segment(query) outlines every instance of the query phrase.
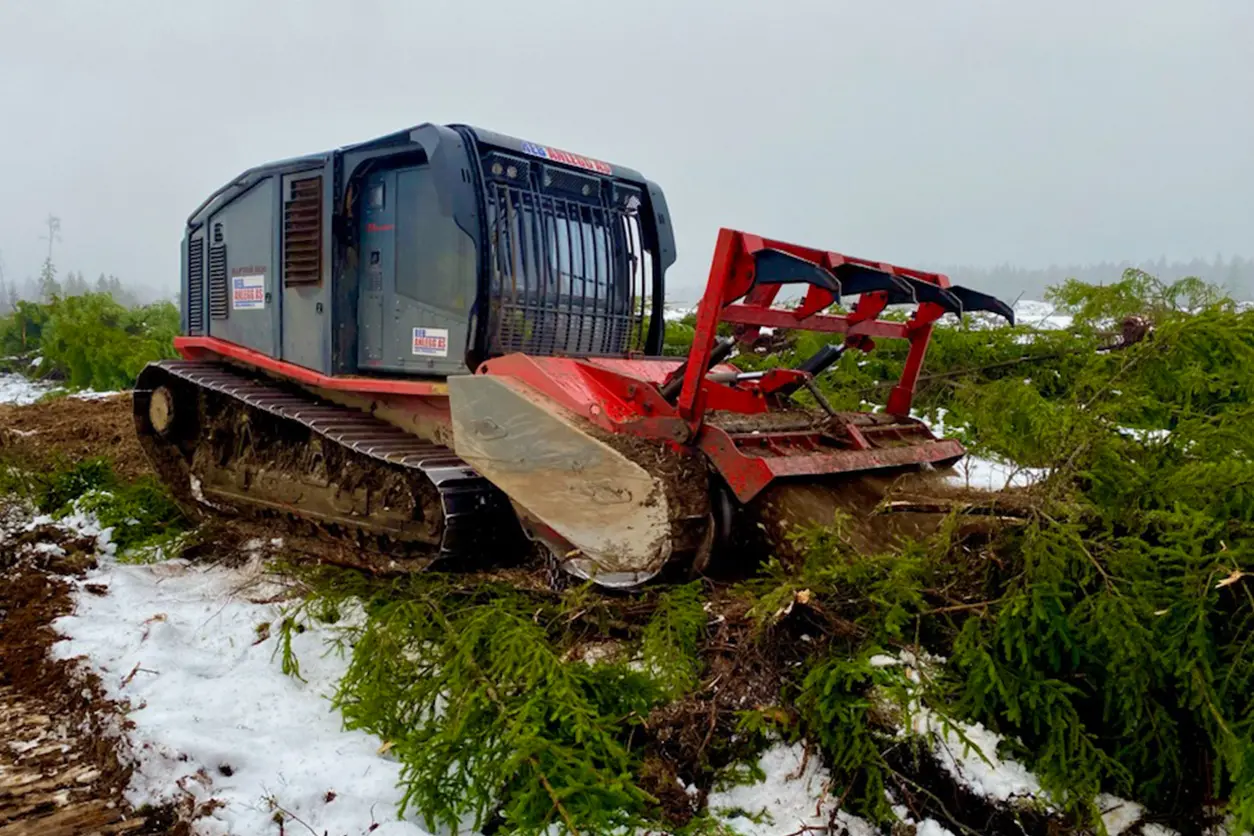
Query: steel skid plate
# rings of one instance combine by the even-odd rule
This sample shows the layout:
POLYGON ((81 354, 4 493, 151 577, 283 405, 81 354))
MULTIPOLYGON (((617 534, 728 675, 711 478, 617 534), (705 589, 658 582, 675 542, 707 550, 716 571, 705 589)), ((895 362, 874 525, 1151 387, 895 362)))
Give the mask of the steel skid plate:
POLYGON ((660 571, 672 552, 667 496, 662 482, 628 457, 599 438, 595 426, 515 379, 490 375, 455 376, 448 380, 455 453, 511 498, 529 530, 539 533, 567 571, 607 587, 630 587, 642 583, 660 571))

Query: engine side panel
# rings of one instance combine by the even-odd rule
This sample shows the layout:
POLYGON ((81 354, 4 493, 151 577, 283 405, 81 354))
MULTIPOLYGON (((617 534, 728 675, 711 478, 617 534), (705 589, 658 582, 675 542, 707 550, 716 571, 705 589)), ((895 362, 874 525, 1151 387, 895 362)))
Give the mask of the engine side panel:
POLYGON ((206 323, 209 335, 245 346, 275 357, 279 357, 279 307, 274 303, 280 280, 276 255, 274 211, 277 195, 276 177, 267 177, 214 213, 208 220, 205 252, 208 318, 206 323))

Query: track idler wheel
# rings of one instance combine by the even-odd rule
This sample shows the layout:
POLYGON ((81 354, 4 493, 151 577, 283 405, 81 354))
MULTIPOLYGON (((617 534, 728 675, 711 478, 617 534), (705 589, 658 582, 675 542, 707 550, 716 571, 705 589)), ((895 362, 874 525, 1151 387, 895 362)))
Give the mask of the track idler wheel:
POLYGON ((163 437, 167 437, 174 424, 175 414, 174 397, 172 391, 166 386, 162 385, 152 391, 148 406, 148 416, 149 422, 155 432, 163 437))

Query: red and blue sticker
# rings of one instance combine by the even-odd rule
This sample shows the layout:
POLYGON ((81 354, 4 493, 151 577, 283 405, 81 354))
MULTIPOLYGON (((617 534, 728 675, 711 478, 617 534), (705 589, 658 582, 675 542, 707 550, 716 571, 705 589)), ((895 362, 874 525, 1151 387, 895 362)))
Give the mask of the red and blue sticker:
POLYGON ((233 310, 259 310, 265 308, 265 274, 263 268, 244 268, 244 271, 236 270, 231 281, 233 310))
POLYGON ((614 172, 612 166, 604 162, 550 147, 524 141, 522 141, 522 150, 527 154, 552 161, 556 163, 572 166, 604 175, 610 175, 614 172))

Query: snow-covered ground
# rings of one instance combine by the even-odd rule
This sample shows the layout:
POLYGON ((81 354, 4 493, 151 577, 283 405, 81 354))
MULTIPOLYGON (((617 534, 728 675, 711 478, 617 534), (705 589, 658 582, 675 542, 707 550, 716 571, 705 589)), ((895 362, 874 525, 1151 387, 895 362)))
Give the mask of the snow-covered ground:
MULTIPOLYGON (((39 516, 22 527, 51 523, 97 539, 101 565, 76 582, 75 611, 53 623, 64 639, 53 646, 56 658, 78 658, 100 677, 107 696, 128 707, 123 755, 136 764, 126 799, 134 805, 186 802, 208 813, 195 824, 198 834, 279 833, 275 815, 327 834, 426 834, 415 820, 397 820, 399 765, 380 750, 380 741, 369 734, 344 730, 328 699, 348 664, 333 648, 331 634, 315 623, 292 638, 302 679, 283 674, 277 627, 287 589, 264 571, 260 557, 241 567, 204 566, 176 560, 147 565, 121 565, 115 561, 109 531, 81 512, 57 522, 39 516)), ((762 782, 719 790, 709 795, 709 808, 744 836, 781 836, 827 825, 832 816, 855 836, 878 832, 868 823, 834 808, 828 774, 816 752, 808 759, 801 745, 776 744, 761 756, 762 782)), ((995 803, 1042 797, 1039 782, 1020 764, 997 757, 998 736, 977 725, 960 726, 975 750, 925 711, 916 710, 910 732, 929 736, 938 761, 954 778, 995 803)), ((1113 835, 1132 826, 1144 812, 1133 804, 1109 798, 1107 823, 1113 835)), ((877 658, 876 665, 898 667, 915 682, 919 663, 906 655, 877 658)), ((951 832, 937 821, 911 822, 903 807, 901 819, 934 836, 951 832)))
MULTIPOLYGON (((282 607, 272 599, 284 590, 266 578, 256 562, 243 568, 204 567, 178 560, 149 565, 121 565, 106 557, 99 568, 77 581, 75 613, 53 623, 64 639, 53 647, 57 658, 78 658, 100 676, 108 697, 128 705, 127 749, 136 766, 126 799, 133 804, 159 804, 188 799, 210 813, 196 823, 197 834, 278 833, 275 813, 289 818, 288 833, 306 829, 289 823, 298 820, 318 834, 426 834, 416 821, 397 820, 399 765, 380 751, 380 741, 367 733, 345 731, 327 699, 348 664, 329 644, 330 636, 315 625, 292 639, 304 683, 281 672, 276 624, 282 607)), ((762 756, 767 782, 728 790, 711 797, 711 809, 727 808, 729 823, 750 836, 793 833, 803 824, 825 824, 832 811, 825 785, 827 774, 816 754, 802 771, 803 748, 778 746, 762 756), (759 824, 730 811, 765 812, 769 821, 759 824)), ((65 523, 78 532, 96 535, 109 553, 108 532, 78 514, 65 523)), ((841 813, 837 815, 857 835, 877 832, 866 823, 841 813)))
POLYGON ((696 310, 696 303, 680 302, 669 302, 664 304, 664 311, 663 316, 666 321, 676 321, 681 320, 686 316, 696 310))
POLYGON ((33 381, 15 373, 0 373, 0 403, 23 405, 34 403, 54 388, 49 384, 33 381))
MULTIPOLYGON (((981 456, 969 453, 954 466, 954 471, 948 478, 949 483, 978 490, 997 491, 1012 487, 1027 487, 1045 477, 1049 472, 1044 469, 1023 467, 1012 462, 997 459, 988 455, 981 456)), ((946 423, 948 411, 941 408, 932 417, 913 410, 911 416, 925 422, 938 437, 952 436, 966 429, 963 425, 952 426, 946 423)))
POLYGON ((978 490, 997 491, 1012 487, 1025 487, 1035 483, 1047 475, 1048 470, 1024 467, 985 456, 968 455, 954 465, 954 472, 947 478, 950 483, 978 490))
POLYGON ((242 569, 193 565, 179 560, 143 566, 120 565, 107 559, 80 581, 74 614, 57 620, 53 626, 65 639, 53 646, 57 658, 81 657, 100 677, 109 698, 131 705, 126 718, 135 725, 125 734, 136 766, 126 798, 131 804, 158 804, 189 799, 210 813, 196 823, 197 834, 279 833, 276 814, 331 834, 426 834, 416 822, 397 820, 399 764, 379 753, 380 741, 366 733, 345 731, 327 699, 346 668, 347 660, 329 650, 327 634, 314 626, 292 638, 304 682, 281 672, 277 624, 281 608, 272 599, 283 590, 267 580, 256 562, 242 569))
MULTIPOLYGON (((817 755, 807 758, 803 745, 778 743, 763 753, 757 764, 767 777, 763 781, 753 784, 740 784, 710 793, 707 800, 708 808, 722 817, 727 824, 745 836, 781 836, 803 832, 808 827, 820 832, 826 827, 833 812, 835 799, 828 792, 829 773, 817 755)), ((842 812, 835 813, 853 836, 869 836, 879 832, 868 823, 842 812)))
MULTIPOLYGON (((867 821, 835 809, 827 771, 816 754, 806 759, 803 745, 778 743, 764 752, 757 764, 766 777, 754 785, 738 785, 709 794, 709 809, 721 813, 726 823, 745 836, 783 836, 809 832, 823 832, 832 818, 851 836, 864 836, 881 832, 867 821)), ((1002 737, 980 725, 957 722, 944 723, 934 712, 913 703, 909 707, 909 728, 900 728, 897 734, 917 736, 930 741, 933 757, 956 782, 997 805, 1034 804, 1049 808, 1051 804, 1038 779, 1021 763, 998 756, 1002 737)), ((1109 836, 1119 836, 1138 824, 1144 836, 1175 836, 1175 831, 1153 823, 1142 823, 1146 810, 1136 803, 1104 794, 1097 800, 1109 836)), ((898 669, 911 682, 919 683, 921 671, 944 660, 930 657, 922 662, 906 651, 899 656, 876 656, 871 661, 874 666, 898 669)), ((894 813, 902 823, 914 826, 917 836, 952 836, 952 830, 934 819, 914 820, 907 808, 889 797, 894 813)))
MULTIPOLYGON (((417 821, 397 819, 399 765, 380 750, 380 741, 369 734, 344 730, 328 699, 348 664, 333 648, 330 632, 315 623, 292 638, 302 679, 283 674, 277 626, 287 589, 264 571, 259 555, 243 567, 204 566, 177 559, 148 565, 119 565, 109 534, 90 514, 76 513, 58 521, 36 516, 17 529, 53 524, 96 539, 100 566, 75 582, 75 611, 53 623, 62 638, 52 649, 56 658, 77 658, 100 677, 107 696, 128 708, 122 755, 136 764, 126 799, 134 805, 180 802, 209 812, 195 824, 198 834, 279 833, 276 816, 328 834, 426 834, 417 821)), ((817 754, 806 759, 803 747, 779 744, 763 754, 760 764, 766 780, 712 793, 709 807, 745 836, 784 836, 806 826, 825 825, 834 812, 827 772, 817 754)), ((954 752, 941 760, 962 780, 1000 800, 1008 795, 997 787, 1039 788, 1018 764, 984 763, 977 752, 954 752)), ((853 835, 877 832, 869 824, 841 811, 835 816, 853 835)), ((996 738, 975 726, 967 732, 995 750, 996 738)), ((939 834, 948 832, 936 822, 924 821, 918 831, 939 834)))
POLYGON ((1072 324, 1072 317, 1067 314, 1057 312, 1053 305, 1046 302, 1034 300, 1020 300, 1012 306, 1015 312, 1017 323, 1043 329, 1066 329, 1072 324))
MULTIPOLYGON (((0 404, 28 405, 36 402, 46 395, 63 390, 62 386, 49 382, 31 380, 21 375, 12 373, 0 373, 0 404)), ((111 397, 119 392, 100 392, 88 390, 70 393, 70 396, 87 400, 111 397)))
MULTIPOLYGON (((832 817, 851 836, 869 836, 882 832, 866 820, 836 809, 829 785, 829 774, 816 754, 807 759, 802 744, 775 744, 762 755, 758 764, 767 778, 752 785, 738 785, 709 794, 708 808, 718 814, 726 824, 744 836, 787 836, 808 832, 823 833, 832 817)), ((1000 738, 979 726, 963 726, 964 732, 979 748, 980 752, 967 748, 955 732, 943 732, 938 724, 923 715, 917 715, 915 732, 933 734, 933 753, 954 778, 989 800, 1000 803, 1043 799, 1039 782, 1018 762, 1001 760, 995 753, 1000 738)), ((1146 810, 1138 804, 1105 794, 1098 799, 1108 836, 1119 836, 1141 822, 1146 810)), ((944 836, 954 831, 934 819, 914 820, 905 806, 894 803, 893 812, 904 824, 916 826, 916 835, 944 836)), ((1140 832, 1149 836, 1172 836, 1175 832, 1154 823, 1142 824, 1140 832)))

